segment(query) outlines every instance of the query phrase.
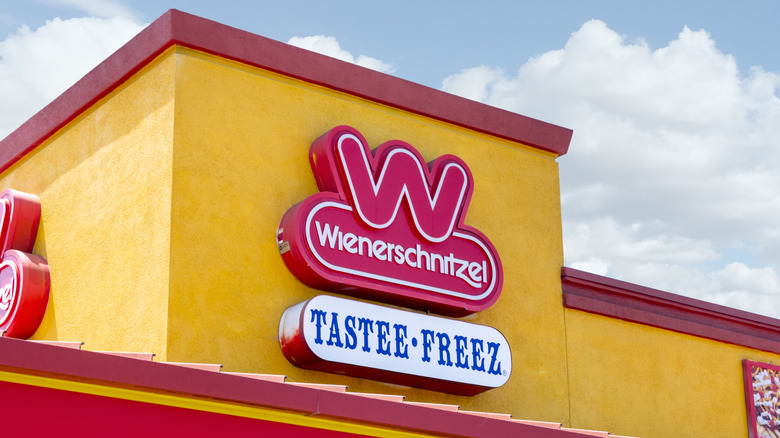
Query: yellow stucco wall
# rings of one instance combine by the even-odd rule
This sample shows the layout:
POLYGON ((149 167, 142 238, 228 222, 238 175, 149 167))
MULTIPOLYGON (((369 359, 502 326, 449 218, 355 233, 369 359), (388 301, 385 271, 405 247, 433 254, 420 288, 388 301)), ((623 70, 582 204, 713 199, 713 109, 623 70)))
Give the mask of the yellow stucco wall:
POLYGON ((42 206, 42 215, 34 252, 45 257, 50 267, 52 285, 49 304, 42 325, 33 338, 83 341, 93 350, 130 351, 153 351, 164 358, 167 332, 172 138, 173 134, 174 58, 166 58, 151 64, 122 87, 93 106, 13 167, 0 176, 0 185, 38 195, 42 206))
POLYGON ((620 434, 650 438, 722 437, 747 437, 747 427, 744 386, 742 374, 742 359, 780 364, 780 355, 760 351, 574 310, 566 310, 566 318, 569 383, 571 398, 571 420, 574 427, 594 428, 620 434))
POLYGON ((177 72, 172 201, 170 319, 167 357, 171 360, 223 363, 226 370, 287 374, 292 380, 345 384, 353 391, 403 393, 411 400, 459 404, 465 409, 512 413, 527 418, 561 421, 567 418, 564 345, 559 270, 562 263, 558 174, 554 155, 404 112, 292 79, 181 48, 176 55, 177 72), (500 299, 491 309, 467 319, 472 322, 490 325, 502 331, 513 349, 513 376, 507 385, 475 397, 458 397, 294 368, 281 354, 277 337, 279 320, 284 309, 321 293, 303 285, 286 268, 276 248, 276 227, 286 210, 317 190, 307 156, 312 141, 336 125, 349 124, 360 131, 372 147, 394 138, 410 142, 428 161, 444 154, 456 154, 470 166, 476 182, 466 222, 484 232, 494 242, 505 266, 505 285, 500 299))

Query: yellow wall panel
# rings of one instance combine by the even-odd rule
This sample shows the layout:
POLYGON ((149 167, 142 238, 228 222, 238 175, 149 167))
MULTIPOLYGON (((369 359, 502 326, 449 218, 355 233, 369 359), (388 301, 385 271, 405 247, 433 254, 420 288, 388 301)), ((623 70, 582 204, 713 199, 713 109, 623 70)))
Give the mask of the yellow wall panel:
POLYGON ((567 417, 564 344, 559 269, 562 263, 558 174, 554 155, 264 71, 181 48, 176 55, 177 74, 173 174, 171 248, 171 293, 168 357, 173 360, 223 363, 226 370, 286 374, 294 380, 347 384, 354 391, 404 393, 409 399, 458 404, 467 409, 507 412, 541 420, 560 421, 567 417), (307 156, 311 142, 334 126, 351 125, 364 135, 372 148, 396 138, 415 146, 427 161, 444 154, 456 154, 470 166, 476 184, 466 223, 481 230, 494 242, 505 267, 505 282, 501 297, 492 308, 466 319, 498 328, 506 336, 513 350, 513 375, 507 385, 475 397, 459 397, 293 368, 280 352, 277 336, 279 319, 286 308, 321 293, 303 285, 287 270, 276 248, 275 231, 285 211, 317 190, 307 156))
POLYGON ((566 310, 567 343, 571 405, 571 420, 574 427, 608 429, 611 433, 652 438, 716 437, 747 437, 747 428, 742 363, 744 359, 776 363, 780 361, 779 355, 574 310, 566 310))
POLYGON ((42 204, 42 217, 34 252, 45 257, 50 265, 52 288, 49 305, 42 324, 34 338, 82 341, 92 350, 135 351, 152 351, 164 357, 167 331, 170 209, 171 153, 173 131, 174 63, 171 57, 148 66, 132 80, 100 101, 2 176, 1 185, 37 195, 42 204))

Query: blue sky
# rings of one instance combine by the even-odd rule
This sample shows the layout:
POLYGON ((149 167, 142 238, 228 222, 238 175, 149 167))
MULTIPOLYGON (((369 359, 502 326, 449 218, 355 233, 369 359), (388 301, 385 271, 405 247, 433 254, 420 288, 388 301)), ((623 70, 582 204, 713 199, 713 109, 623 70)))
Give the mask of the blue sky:
POLYGON ((551 1, 441 1, 323 1, 301 0, 276 1, 146 0, 114 2, 98 1, 66 1, 4 0, 0 13, 0 36, 12 33, 23 24, 35 29, 54 17, 67 18, 83 17, 86 8, 98 9, 100 3, 120 5, 139 22, 149 23, 169 9, 174 8, 284 42, 294 36, 325 35, 334 37, 349 51, 373 56, 396 65, 395 75, 433 87, 439 87, 443 78, 462 69, 484 64, 501 66, 508 70, 516 70, 530 57, 562 47, 573 32, 590 19, 599 19, 620 34, 645 40, 653 49, 665 46, 686 26, 694 30, 704 29, 711 34, 721 51, 736 56, 742 70, 755 65, 771 71, 780 71, 780 57, 776 54, 780 36, 780 2, 773 0, 736 2, 732 1, 551 1))
POLYGON ((780 318, 780 37, 780 1, 588 1, 391 1, 238 1, 4 0, 0 12, 0 138, 12 130, 167 9, 175 8, 274 39, 298 45, 409 80, 574 129, 570 153, 558 160, 560 168, 565 260, 567 266, 780 318))

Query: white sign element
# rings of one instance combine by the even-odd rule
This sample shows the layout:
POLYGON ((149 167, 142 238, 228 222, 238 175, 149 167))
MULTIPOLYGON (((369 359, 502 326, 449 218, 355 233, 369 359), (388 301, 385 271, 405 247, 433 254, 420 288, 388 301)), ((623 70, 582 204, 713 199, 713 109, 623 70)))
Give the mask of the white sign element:
POLYGON ((497 330, 491 327, 401 310, 324 295, 316 297, 287 309, 280 320, 280 340, 283 350, 289 345, 304 343, 320 361, 343 364, 353 367, 386 371, 487 389, 501 386, 507 382, 511 373, 512 361, 510 348, 504 336, 497 330))

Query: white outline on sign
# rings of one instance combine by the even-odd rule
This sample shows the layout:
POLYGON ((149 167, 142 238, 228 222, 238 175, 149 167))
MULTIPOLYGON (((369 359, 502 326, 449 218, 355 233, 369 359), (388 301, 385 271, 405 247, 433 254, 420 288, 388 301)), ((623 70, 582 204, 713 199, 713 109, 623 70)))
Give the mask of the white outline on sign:
MULTIPOLYGON (((373 175, 366 152, 366 147, 357 136, 350 134, 344 134, 339 137, 337 147, 339 152, 339 156, 357 212, 364 222, 375 229, 384 229, 394 222, 403 198, 406 197, 411 213, 416 228, 425 239, 434 243, 439 243, 445 240, 452 234, 458 214, 463 209, 463 200, 468 184, 468 174, 459 163, 448 163, 441 172, 441 177, 435 194, 432 200, 427 189, 425 191, 432 210, 434 210, 440 193, 443 187, 447 172, 453 167, 462 173, 464 182, 461 188, 456 208, 451 219, 446 233, 440 237, 434 237, 429 235, 424 231, 417 218, 413 203, 408 191, 405 181, 401 193, 396 202, 395 209, 389 221, 382 224, 373 223, 364 215, 359 202, 349 170, 344 160, 344 155, 342 151, 342 144, 345 139, 353 139, 359 146, 368 175, 373 175)), ((392 157, 396 154, 401 153, 411 156, 416 164, 423 184, 426 188, 428 185, 426 176, 417 156, 405 148, 399 148, 391 151, 384 160, 379 179, 376 183, 370 178, 374 194, 377 195, 392 157)))
POLYGON ((470 295, 459 292, 416 283, 396 278, 379 275, 371 273, 334 265, 324 260, 318 253, 312 240, 311 229, 311 221, 314 215, 321 209, 327 207, 333 207, 351 212, 353 207, 335 202, 327 201, 318 204, 310 211, 307 217, 305 231, 307 243, 312 253, 323 266, 335 271, 350 274, 362 277, 394 284, 398 284, 444 295, 466 299, 472 301, 478 301, 490 295, 495 286, 496 276, 496 264, 490 252, 480 240, 472 236, 458 232, 453 232, 451 236, 471 241, 479 245, 488 259, 491 269, 491 282, 487 290, 481 294, 477 296, 470 295))
MULTIPOLYGON (((10 266, 13 273, 13 276, 10 283, 11 289, 11 298, 7 304, 9 308, 1 310, 7 310, 6 314, 0 320, 0 326, 6 323, 7 319, 14 313, 16 305, 20 298, 17 293, 17 280, 19 277, 17 264, 9 260, 7 260, 0 263, 0 272, 6 266, 10 266)), ((2 302, 0 302, 0 306, 2 306, 2 302)))

